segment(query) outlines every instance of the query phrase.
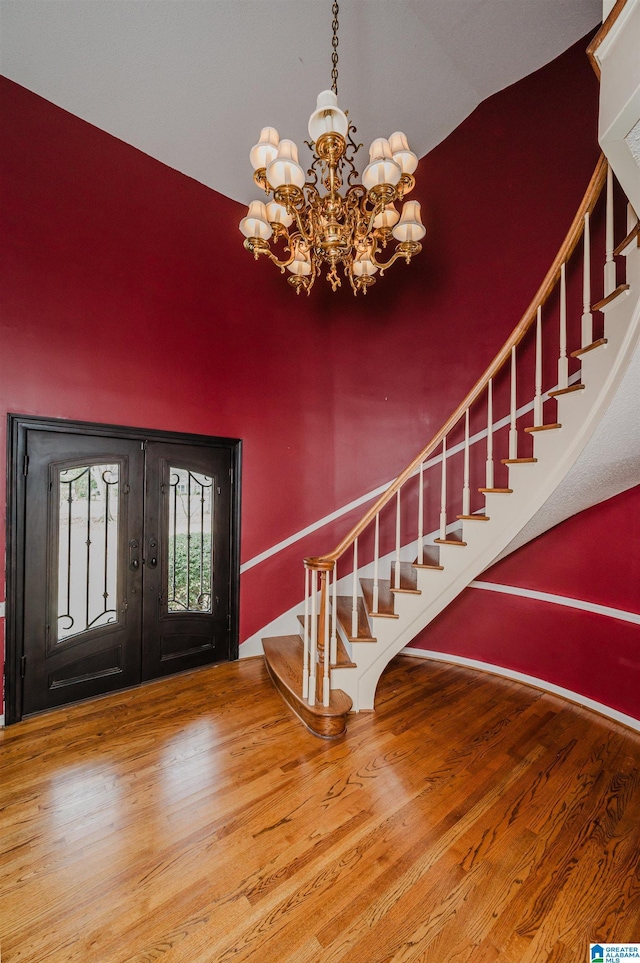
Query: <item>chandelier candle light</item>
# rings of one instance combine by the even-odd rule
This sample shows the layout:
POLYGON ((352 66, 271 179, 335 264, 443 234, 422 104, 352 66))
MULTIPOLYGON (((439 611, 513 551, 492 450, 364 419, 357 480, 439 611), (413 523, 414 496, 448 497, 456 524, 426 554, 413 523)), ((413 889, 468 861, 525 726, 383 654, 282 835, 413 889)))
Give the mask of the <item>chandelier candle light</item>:
POLYGON ((407 263, 422 249, 420 242, 426 232, 421 220, 419 201, 406 201, 400 214, 396 207, 415 186, 414 172, 419 159, 409 148, 406 136, 400 132, 373 141, 369 151, 369 163, 362 174, 362 183, 354 183, 359 176, 352 159, 359 148, 352 136, 356 131, 337 103, 338 2, 332 5, 333 19, 332 88, 320 93, 308 124, 313 161, 306 178, 298 159, 298 148, 292 140, 281 139, 273 127, 265 127, 250 154, 255 183, 274 198, 266 202, 260 200, 252 201, 240 225, 245 247, 257 258, 266 254, 283 272, 290 271, 289 282, 299 295, 301 288, 309 293, 323 266, 327 265, 327 279, 335 292, 341 284, 337 269, 340 264, 356 295, 374 283, 376 273, 381 274, 402 257, 407 263), (377 252, 386 247, 392 238, 397 242, 393 254, 385 261, 378 261, 377 252), (271 249, 270 242, 282 245, 282 260, 271 249), (341 194, 346 169, 350 169, 346 177, 347 190, 341 194))

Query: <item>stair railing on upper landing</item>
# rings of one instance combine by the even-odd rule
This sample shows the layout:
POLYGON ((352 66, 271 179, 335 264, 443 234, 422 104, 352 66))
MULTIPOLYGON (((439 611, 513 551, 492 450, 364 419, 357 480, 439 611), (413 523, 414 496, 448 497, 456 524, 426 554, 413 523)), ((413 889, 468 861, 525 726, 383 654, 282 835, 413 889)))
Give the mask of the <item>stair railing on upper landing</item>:
POLYGON ((616 257, 638 227, 634 212, 627 208, 627 238, 616 248, 614 244, 614 178, 602 155, 565 239, 531 303, 496 357, 439 431, 332 551, 325 555, 305 558, 304 656, 302 697, 312 706, 318 701, 330 705, 331 670, 337 659, 338 635, 337 583, 342 577, 351 585, 351 637, 358 636, 359 604, 359 567, 366 565, 373 576, 370 604, 371 614, 390 614, 379 611, 381 567, 389 566, 393 590, 402 590, 402 563, 411 553, 417 566, 433 562, 425 556, 432 544, 465 544, 451 537, 451 527, 461 520, 487 520, 477 499, 485 492, 509 492, 497 484, 498 475, 508 470, 501 466, 535 459, 518 455, 527 437, 556 425, 544 421, 544 409, 559 394, 579 389, 579 370, 570 375, 570 368, 579 366, 578 356, 604 342, 594 330, 594 316, 628 286, 618 285, 616 257), (603 298, 592 303, 592 248, 600 246, 604 232, 604 270, 596 286, 603 298), (439 498, 425 481, 425 462, 437 455, 441 465, 439 498), (481 465, 472 457, 471 432, 480 433, 486 436, 486 456, 481 465), (508 411, 503 431, 494 420, 498 408, 508 411), (606 181, 605 210, 597 203, 606 181), (582 238, 582 259, 571 257, 582 238), (567 310, 581 300, 582 313, 567 310), (454 517, 453 501, 462 509, 454 517), (568 351, 571 343, 580 345, 575 351, 568 351), (533 412, 532 425, 523 426, 533 412), (507 457, 497 458, 501 447, 507 457))

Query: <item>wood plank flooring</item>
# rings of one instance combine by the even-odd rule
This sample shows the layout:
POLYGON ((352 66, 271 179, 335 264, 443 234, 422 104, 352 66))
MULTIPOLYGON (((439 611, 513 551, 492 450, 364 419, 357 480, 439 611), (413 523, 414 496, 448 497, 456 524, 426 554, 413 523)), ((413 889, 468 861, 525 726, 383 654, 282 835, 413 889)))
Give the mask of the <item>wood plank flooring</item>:
POLYGON ((351 716, 346 737, 327 743, 309 734, 272 688, 261 659, 210 668, 25 721, 0 733, 0 934, 2 963, 223 963, 249 960, 255 963, 490 963, 585 963, 589 941, 640 941, 640 735, 537 690, 471 670, 404 657, 396 658, 380 681, 376 712, 351 716))

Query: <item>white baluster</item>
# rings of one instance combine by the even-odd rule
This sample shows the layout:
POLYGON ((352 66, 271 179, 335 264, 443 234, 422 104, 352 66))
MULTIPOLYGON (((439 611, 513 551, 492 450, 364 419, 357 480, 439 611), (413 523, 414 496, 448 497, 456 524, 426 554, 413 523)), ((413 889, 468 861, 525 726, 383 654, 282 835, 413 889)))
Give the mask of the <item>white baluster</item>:
POLYGON ((581 324, 581 347, 588 347, 593 341, 593 321, 591 309, 591 265, 590 242, 590 215, 587 211, 584 216, 583 251, 583 310, 581 324))
POLYGON ((335 665, 337 661, 337 560, 333 569, 332 591, 331 626, 332 626, 331 637, 331 652, 330 654, 331 664, 335 665))
POLYGON ((421 462, 419 473, 418 513, 418 542, 417 563, 423 565, 424 555, 423 543, 424 533, 424 489, 423 484, 424 468, 424 464, 421 462))
POLYGON ((379 594, 379 540, 380 522, 378 513, 375 520, 374 551, 374 572, 373 589, 372 612, 378 614, 379 594))
POLYGON ((469 438, 469 408, 465 413, 465 427, 464 450, 463 484, 462 503, 462 514, 467 516, 470 515, 470 491, 469 438))
POLYGON ((309 657, 309 673, 308 702, 311 706, 315 705, 316 699, 316 673, 318 632, 317 589, 317 577, 316 572, 312 570, 311 575, 311 637, 309 657))
POLYGON ((324 617, 322 621, 323 625, 323 653, 324 657, 323 688, 323 706, 328 707, 330 703, 330 665, 329 622, 329 595, 328 580, 330 576, 328 572, 323 572, 321 582, 322 586, 321 603, 323 609, 324 617))
POLYGON ((516 421, 517 413, 516 370, 516 346, 513 345, 511 351, 510 417, 509 446, 509 459, 517 459, 517 449, 518 445, 516 421))
POLYGON ((396 497, 396 531, 395 554, 394 581, 394 588, 400 588, 400 560, 401 538, 401 512, 400 489, 397 490, 396 497))
POLYGON ((536 330, 535 363, 535 385, 534 408, 534 426, 539 427, 543 425, 542 375, 542 322, 541 313, 542 309, 539 305, 537 309, 536 330))
POLYGON ((563 262, 561 266, 560 283, 560 304, 559 308, 560 322, 559 345, 558 376, 558 389, 564 389, 568 387, 568 368, 567 345, 567 322, 566 275, 566 264, 563 262))
POLYGON ((305 567, 305 590, 304 613, 303 642, 303 667, 302 690, 302 698, 307 700, 309 689, 309 649, 310 645, 309 622, 309 594, 310 574, 309 570, 305 567))
POLYGON ((610 166, 608 166, 607 171, 606 206, 606 259, 604 269, 604 296, 605 298, 615 290, 616 286, 616 266, 613 253, 614 247, 614 219, 613 196, 613 174, 610 166))
POLYGON ((352 615, 351 634, 354 639, 358 634, 358 540, 356 536, 353 547, 354 551, 353 556, 353 569, 352 608, 352 615))
POLYGON ((442 456, 441 479, 441 494, 440 517, 440 529, 439 538, 446 541, 447 511, 447 481, 446 474, 447 470, 446 463, 446 435, 442 442, 442 456))
POLYGON ((494 486, 494 471, 493 448, 493 414, 492 391, 492 379, 489 379, 487 390, 487 443, 486 466, 485 487, 491 490, 494 486))

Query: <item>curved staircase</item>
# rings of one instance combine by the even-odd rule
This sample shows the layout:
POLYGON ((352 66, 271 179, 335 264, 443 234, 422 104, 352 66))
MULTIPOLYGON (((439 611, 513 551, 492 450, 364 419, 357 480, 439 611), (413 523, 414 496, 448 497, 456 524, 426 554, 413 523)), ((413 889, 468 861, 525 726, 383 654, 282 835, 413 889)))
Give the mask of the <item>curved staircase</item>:
POLYGON ((601 158, 563 245, 529 307, 498 355, 443 427, 332 552, 305 560, 305 601, 299 633, 262 640, 267 667, 281 695, 312 731, 328 738, 344 733, 348 712, 373 709, 377 683, 389 660, 407 644, 507 547, 552 494, 578 458, 611 402, 640 338, 640 230, 635 212, 627 204, 625 229, 620 230, 622 195, 605 160, 601 158), (615 228, 627 235, 615 246, 615 228))

